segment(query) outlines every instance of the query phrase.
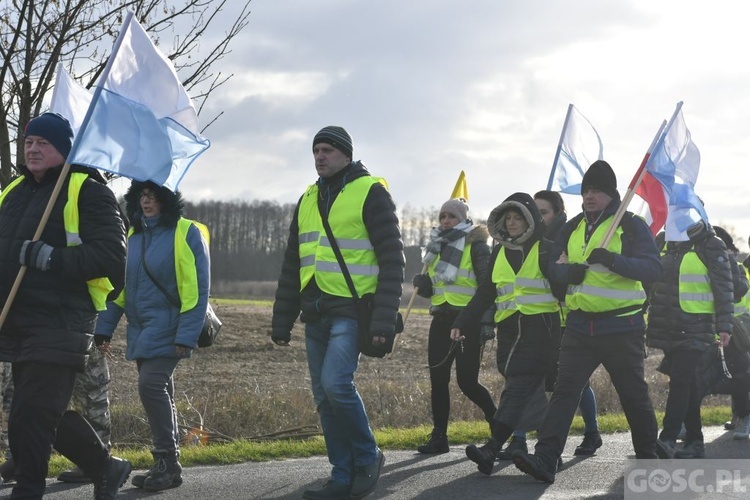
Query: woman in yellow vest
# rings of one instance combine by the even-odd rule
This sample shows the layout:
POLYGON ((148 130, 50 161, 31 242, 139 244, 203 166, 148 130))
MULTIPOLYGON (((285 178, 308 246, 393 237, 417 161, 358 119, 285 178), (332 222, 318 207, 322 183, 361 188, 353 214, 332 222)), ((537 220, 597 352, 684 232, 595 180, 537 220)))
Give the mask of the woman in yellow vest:
POLYGON ((730 262, 725 244, 705 222, 701 221, 688 228, 689 241, 667 241, 666 250, 661 259, 662 271, 659 279, 651 288, 646 336, 649 346, 662 349, 666 356, 662 367, 668 371, 670 379, 662 431, 657 442, 660 455, 677 458, 703 458, 705 454, 700 412, 701 402, 704 396, 698 388, 696 365, 706 349, 716 341, 723 346, 728 345, 732 329, 733 301, 733 283, 730 262), (676 440, 683 422, 687 430, 683 449, 676 450, 676 440))
MULTIPOLYGON (((544 393, 545 379, 556 365, 560 341, 560 318, 558 297, 553 294, 547 275, 547 249, 549 241, 543 239, 545 228, 539 210, 532 197, 525 193, 515 193, 492 211, 488 220, 490 235, 500 243, 492 253, 491 282, 480 284, 475 295, 454 323, 450 336, 458 342, 466 338, 468 324, 478 318, 486 308, 494 303, 498 342, 497 359, 498 370, 505 376, 505 383, 492 424, 492 438, 482 447, 471 445, 466 448, 467 457, 478 465, 478 470, 485 474, 491 474, 496 457, 514 429, 534 430, 543 417, 546 400, 544 393)), ((556 290, 558 296, 562 296, 563 290, 556 290)))
POLYGON ((100 314, 95 334, 111 337, 123 313, 127 319, 127 342, 126 359, 135 361, 138 369, 138 391, 152 434, 154 465, 146 474, 133 476, 132 485, 150 491, 158 491, 180 486, 182 482, 182 467, 178 460, 180 439, 174 396, 174 371, 180 359, 189 358, 196 347, 206 314, 210 280, 208 244, 198 225, 182 217, 183 202, 180 194, 150 182, 133 181, 125 197, 127 214, 132 226, 128 242, 125 290, 117 300, 107 304, 107 310, 100 314))
POLYGON ((481 345, 479 320, 466 325, 466 339, 459 348, 451 341, 450 332, 453 322, 473 296, 479 283, 489 281, 489 267, 490 250, 486 243, 489 233, 484 225, 475 225, 468 217, 468 206, 463 199, 450 199, 443 204, 439 213, 439 226, 433 228, 423 261, 427 265, 428 273, 414 276, 413 282, 419 295, 431 299, 430 313, 433 317, 430 327, 428 342, 428 361, 430 368, 431 394, 431 404, 434 427, 428 442, 418 447, 420 453, 435 454, 449 452, 447 433, 450 405, 449 385, 452 365, 455 359, 457 383, 462 392, 482 410, 486 420, 490 422, 497 409, 488 390, 478 381, 481 345))

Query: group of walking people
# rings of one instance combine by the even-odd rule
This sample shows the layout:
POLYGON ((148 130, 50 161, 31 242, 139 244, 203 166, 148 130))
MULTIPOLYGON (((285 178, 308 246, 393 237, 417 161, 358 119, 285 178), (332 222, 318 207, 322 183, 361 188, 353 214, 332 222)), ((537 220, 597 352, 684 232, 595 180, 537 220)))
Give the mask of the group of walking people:
POLYGON ((191 357, 203 325, 209 292, 210 274, 208 244, 199 224, 182 217, 182 196, 152 182, 133 181, 125 197, 125 214, 97 169, 65 163, 73 142, 73 131, 68 121, 56 113, 44 113, 30 120, 24 131, 23 163, 17 166, 20 173, 0 194, 0 305, 7 313, 0 328, 0 361, 10 363, 7 427, 9 452, 0 470, 4 481, 15 482, 10 498, 41 499, 45 491, 49 460, 53 448, 77 466, 61 479, 94 481, 94 499, 114 499, 133 469, 129 461, 110 455, 106 357, 112 335, 123 312, 127 318, 127 360, 134 360, 138 375, 138 391, 152 434, 154 464, 148 472, 131 479, 134 486, 155 492, 182 484, 179 450, 180 437, 174 397, 173 373, 179 361, 191 357), (83 384, 83 394, 103 393, 90 421, 69 408, 74 389, 83 384), (105 429, 97 434, 92 423, 105 429))
MULTIPOLYGON (((575 411, 580 408, 585 424, 584 438, 574 453, 590 456, 603 445, 596 417, 596 401, 588 380, 600 365, 608 372, 629 423, 636 459, 704 457, 699 408, 704 392, 696 389, 694 367, 698 355, 714 345, 727 346, 732 330, 733 307, 747 295, 747 276, 736 264, 721 231, 702 221, 689 228, 690 241, 669 243, 659 249, 646 221, 622 208, 615 173, 607 162, 599 159, 588 168, 581 183, 582 212, 569 220, 559 192, 513 193, 492 211, 485 226, 473 223, 466 200, 455 198, 443 203, 425 251, 423 272, 413 277, 415 293, 430 299, 431 320, 428 343, 433 431, 418 451, 427 454, 448 453, 449 383, 454 363, 458 387, 481 411, 488 424, 490 439, 481 446, 469 445, 465 453, 483 474, 491 474, 497 458, 511 459, 518 469, 545 483, 554 483, 575 411), (664 350, 670 390, 661 436, 643 373, 647 344, 664 350), (482 345, 495 328, 497 341, 497 368, 506 380, 497 404, 478 379, 482 345), (526 432, 536 430, 538 439, 532 454, 526 447, 526 432), (684 422, 686 444, 677 451, 675 441, 684 422), (489 235, 497 243, 492 250, 486 243, 489 235)), ((363 341, 388 348, 393 342, 404 270, 403 246, 394 205, 384 180, 372 176, 360 161, 353 161, 352 137, 341 127, 329 126, 316 133, 312 143, 318 180, 302 194, 293 217, 273 311, 272 338, 277 345, 288 347, 296 318, 303 322, 314 399, 319 413, 332 472, 321 488, 305 490, 305 499, 362 498, 375 489, 384 461, 354 382, 363 341)), ((738 420, 731 425, 750 425, 749 408, 738 396, 738 420)))

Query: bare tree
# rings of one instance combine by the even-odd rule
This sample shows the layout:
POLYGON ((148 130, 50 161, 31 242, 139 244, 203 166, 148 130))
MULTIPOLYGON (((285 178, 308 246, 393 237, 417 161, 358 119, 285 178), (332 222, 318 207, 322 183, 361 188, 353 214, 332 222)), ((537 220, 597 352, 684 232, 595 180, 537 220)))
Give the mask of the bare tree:
MULTIPOLYGON (((15 166, 12 156, 15 149, 18 163, 23 163, 23 128, 30 118, 43 110, 43 99, 53 84, 57 65, 61 63, 73 75, 78 70, 77 79, 88 88, 93 85, 104 67, 126 12, 131 10, 160 48, 174 64, 185 88, 195 101, 199 115, 209 96, 232 76, 214 69, 214 64, 230 52, 229 44, 248 23, 250 0, 53 0, 3 0, 0 4, 0 91, 3 97, 0 112, 0 187, 5 187, 12 177, 15 166), (222 34, 208 47, 200 47, 210 26, 222 34), (167 36, 172 38, 171 47, 165 48, 160 39, 167 36), (224 12, 229 5, 235 13, 224 12)), ((210 125, 218 116, 202 120, 210 125)))

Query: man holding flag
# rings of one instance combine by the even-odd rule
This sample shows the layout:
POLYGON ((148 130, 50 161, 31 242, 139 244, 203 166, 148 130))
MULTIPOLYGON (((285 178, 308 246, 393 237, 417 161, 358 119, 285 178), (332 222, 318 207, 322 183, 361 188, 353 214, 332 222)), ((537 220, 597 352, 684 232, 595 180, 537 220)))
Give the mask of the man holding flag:
POLYGON ((42 498, 52 446, 77 464, 95 481, 95 498, 113 498, 130 473, 131 463, 111 456, 89 424, 75 413, 66 411, 72 394, 76 373, 83 370, 92 343, 97 311, 103 309, 110 292, 119 293, 123 285, 126 254, 125 227, 114 195, 96 170, 83 167, 63 168, 72 145, 73 132, 67 120, 55 113, 45 113, 31 120, 25 130, 24 154, 27 164, 19 166, 21 175, 4 189, 0 197, 0 300, 7 311, 0 335, 0 360, 13 362, 14 395, 9 420, 9 442, 16 465, 17 484, 11 498, 42 498), (63 173, 60 192, 48 215, 45 210, 63 173))
POLYGON ((562 453, 582 390, 597 367, 602 364, 609 374, 617 391, 630 428, 637 458, 656 458, 657 423, 644 378, 644 339, 645 325, 643 308, 646 297, 642 283, 653 280, 661 270, 659 255, 646 223, 628 212, 616 223, 614 215, 621 203, 615 174, 607 162, 600 160, 592 164, 583 177, 581 190, 584 212, 567 222, 563 227, 550 255, 551 281, 567 285, 566 304, 569 309, 564 337, 561 344, 557 382, 543 424, 539 430, 535 454, 529 454, 517 449, 512 458, 518 469, 545 483, 554 483, 557 461, 562 453), (605 235, 613 225, 613 237, 607 241, 605 235))

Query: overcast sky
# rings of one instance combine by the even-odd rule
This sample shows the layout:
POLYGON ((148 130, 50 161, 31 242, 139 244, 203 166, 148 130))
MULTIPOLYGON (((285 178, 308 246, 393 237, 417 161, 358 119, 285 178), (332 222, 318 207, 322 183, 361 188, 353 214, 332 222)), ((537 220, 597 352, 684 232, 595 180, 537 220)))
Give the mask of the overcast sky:
MULTIPOLYGON (((471 215, 480 219, 516 190, 532 193, 546 186, 568 104, 572 103, 594 124, 603 141, 605 159, 614 167, 623 194, 662 120, 670 118, 678 101, 684 101, 683 114, 702 158, 696 191, 704 200, 711 223, 732 226, 746 248, 750 225, 748 171, 750 136, 750 32, 741 2, 668 0, 463 0, 253 0, 250 22, 218 69, 235 75, 210 101, 207 117, 221 110, 225 114, 205 132, 213 146, 191 168, 180 187, 187 199, 268 200, 292 204, 316 177, 311 150, 312 136, 325 125, 342 125, 353 137, 355 159, 361 159, 372 173, 386 178, 397 206, 439 207, 450 195, 461 169, 467 174, 471 215)), ((569 216, 580 212, 580 196, 566 196, 569 216)))

